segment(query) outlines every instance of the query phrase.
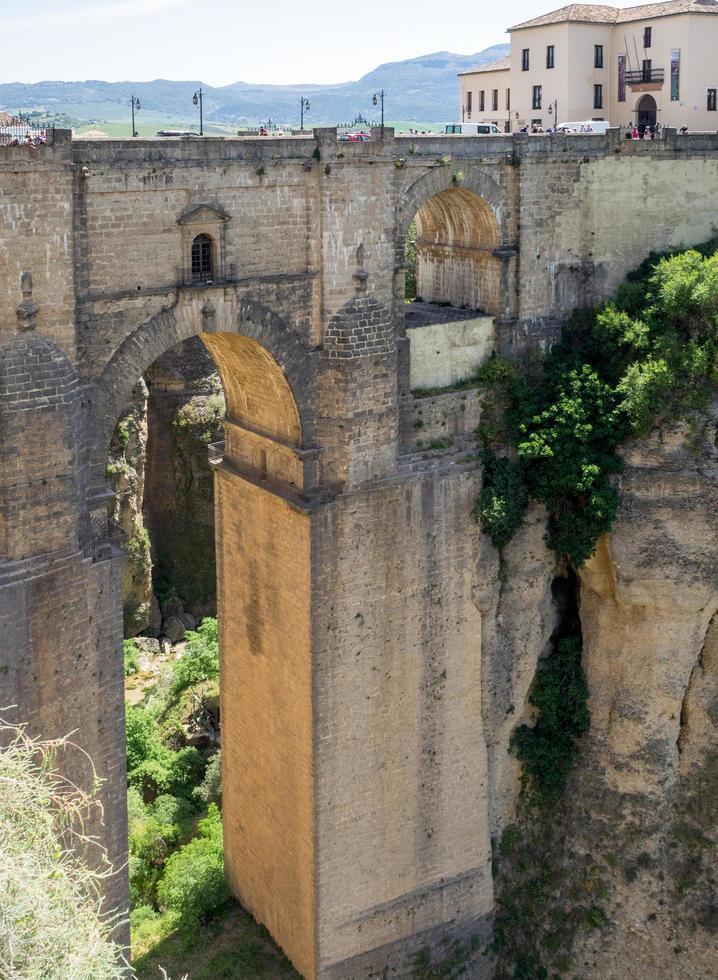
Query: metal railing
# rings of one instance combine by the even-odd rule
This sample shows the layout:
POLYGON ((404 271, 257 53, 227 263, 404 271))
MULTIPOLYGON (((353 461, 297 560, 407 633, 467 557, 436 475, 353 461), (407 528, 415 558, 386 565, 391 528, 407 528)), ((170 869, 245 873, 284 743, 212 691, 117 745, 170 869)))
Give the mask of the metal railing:
POLYGON ((237 278, 237 271, 235 263, 222 263, 210 271, 181 267, 177 267, 177 285, 185 287, 204 287, 219 284, 236 282, 237 278))
POLYGON ((653 68, 649 70, 642 69, 626 71, 625 75, 627 84, 637 84, 645 82, 658 82, 662 83, 664 80, 664 68, 653 68))
POLYGON ((108 519, 106 533, 101 541, 96 543, 94 549, 93 560, 96 562, 108 560, 113 557, 119 552, 124 552, 127 548, 128 534, 117 522, 112 519, 108 519))
POLYGON ((4 113, 0 113, 0 146, 17 146, 21 145, 38 146, 53 143, 54 126, 40 126, 23 121, 21 117, 10 117, 4 113))

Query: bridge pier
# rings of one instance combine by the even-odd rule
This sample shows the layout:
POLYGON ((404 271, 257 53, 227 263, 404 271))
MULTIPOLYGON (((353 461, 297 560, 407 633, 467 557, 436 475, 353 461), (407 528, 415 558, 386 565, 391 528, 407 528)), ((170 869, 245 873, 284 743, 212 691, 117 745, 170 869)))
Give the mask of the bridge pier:
POLYGON ((306 494, 229 456, 215 471, 223 743, 223 809, 226 869, 232 892, 269 929, 306 980, 339 980, 410 975, 417 956, 427 949, 436 961, 476 946, 487 934, 493 901, 486 805, 486 757, 480 707, 480 615, 472 600, 474 535, 469 514, 476 495, 476 475, 455 466, 445 471, 406 472, 338 494, 306 494))

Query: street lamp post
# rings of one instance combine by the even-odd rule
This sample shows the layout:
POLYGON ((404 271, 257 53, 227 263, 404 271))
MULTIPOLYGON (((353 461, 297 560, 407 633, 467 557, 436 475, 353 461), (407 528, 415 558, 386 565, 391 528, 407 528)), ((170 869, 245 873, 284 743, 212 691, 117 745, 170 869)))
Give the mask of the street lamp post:
POLYGON ((378 93, 374 93, 372 100, 373 105, 376 106, 380 100, 381 106, 381 134, 383 138, 384 126, 384 102, 385 94, 383 89, 378 93))
POLYGON ((131 98, 132 120, 132 136, 137 138, 138 134, 135 128, 135 111, 139 111, 141 107, 140 99, 133 96, 131 98))
POLYGON ((304 130, 304 113, 310 111, 310 103, 307 98, 301 97, 300 102, 300 130, 304 130))
POLYGON ((548 111, 548 115, 553 115, 554 129, 558 126, 558 114, 557 107, 558 103, 556 98, 552 103, 549 104, 548 111))
POLYGON ((201 88, 193 94, 193 103, 195 106, 199 105, 200 117, 200 136, 203 136, 203 92, 201 88))

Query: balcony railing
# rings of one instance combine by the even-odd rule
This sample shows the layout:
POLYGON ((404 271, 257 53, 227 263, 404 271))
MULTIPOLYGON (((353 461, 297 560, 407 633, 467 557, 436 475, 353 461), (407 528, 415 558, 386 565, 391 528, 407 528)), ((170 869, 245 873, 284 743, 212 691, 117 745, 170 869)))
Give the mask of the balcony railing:
POLYGON ((644 83, 663 83, 664 79, 664 68, 653 68, 649 70, 642 70, 644 69, 626 71, 626 83, 629 85, 644 83))
POLYGON ((185 287, 204 287, 236 282, 237 278, 237 272, 235 263, 223 263, 209 271, 200 271, 196 269, 177 267, 177 285, 185 287))

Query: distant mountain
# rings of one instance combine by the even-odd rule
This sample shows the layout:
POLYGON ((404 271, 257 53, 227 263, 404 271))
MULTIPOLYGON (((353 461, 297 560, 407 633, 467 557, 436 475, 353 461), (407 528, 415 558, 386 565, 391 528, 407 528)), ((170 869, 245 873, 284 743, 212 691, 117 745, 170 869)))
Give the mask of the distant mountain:
MULTIPOLYGON (((378 110, 372 106, 372 94, 384 88, 386 119, 431 122, 451 121, 457 117, 459 97, 458 72, 505 56, 509 51, 509 45, 500 43, 471 56, 438 52, 403 61, 381 65, 357 81, 331 85, 256 85, 240 82, 217 88, 203 85, 205 121, 226 124, 254 124, 269 117, 280 123, 298 123, 300 96, 310 98, 311 110, 306 119, 308 125, 333 124, 351 120, 359 113, 372 119, 378 118, 378 110)), ((196 122, 196 111, 192 104, 192 96, 202 83, 195 81, 107 82, 90 80, 83 82, 46 81, 33 84, 14 83, 0 84, 0 108, 13 112, 39 109, 51 114, 64 113, 79 122, 125 118, 130 94, 140 97, 145 112, 166 116, 178 121, 196 122)))

